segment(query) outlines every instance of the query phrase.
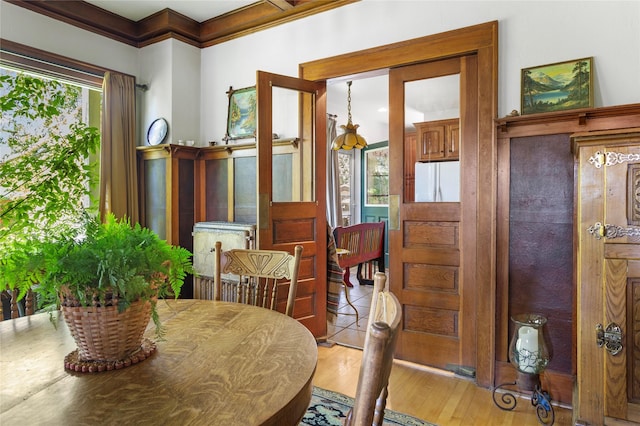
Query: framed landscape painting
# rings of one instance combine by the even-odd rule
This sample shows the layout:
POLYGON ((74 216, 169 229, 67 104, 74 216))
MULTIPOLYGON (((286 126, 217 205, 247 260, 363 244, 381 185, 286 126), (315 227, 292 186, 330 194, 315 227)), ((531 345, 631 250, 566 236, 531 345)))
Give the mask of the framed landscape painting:
POLYGON ((236 90, 230 89, 228 93, 229 98, 227 128, 227 134, 225 139, 238 139, 255 137, 256 129, 256 86, 236 90))
POLYGON ((521 80, 521 111, 523 115, 528 114, 561 111, 573 109, 593 107, 592 58, 579 59, 522 69, 521 80))

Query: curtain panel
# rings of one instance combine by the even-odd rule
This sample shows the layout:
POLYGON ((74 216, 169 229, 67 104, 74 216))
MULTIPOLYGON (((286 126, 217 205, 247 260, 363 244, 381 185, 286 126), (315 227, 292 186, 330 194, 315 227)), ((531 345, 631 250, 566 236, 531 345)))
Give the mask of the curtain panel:
POLYGON ((128 217, 133 224, 139 221, 138 195, 136 161, 135 97, 135 81, 134 77, 109 71, 105 73, 103 84, 103 98, 101 131, 102 135, 100 166, 100 214, 103 221, 106 214, 112 213, 119 218, 128 217))
POLYGON ((336 129, 337 123, 336 117, 329 114, 327 118, 327 169, 326 173, 327 179, 326 191, 327 219, 328 224, 333 228, 342 225, 342 216, 340 200, 339 165, 338 160, 338 151, 331 149, 333 139, 338 135, 336 129))

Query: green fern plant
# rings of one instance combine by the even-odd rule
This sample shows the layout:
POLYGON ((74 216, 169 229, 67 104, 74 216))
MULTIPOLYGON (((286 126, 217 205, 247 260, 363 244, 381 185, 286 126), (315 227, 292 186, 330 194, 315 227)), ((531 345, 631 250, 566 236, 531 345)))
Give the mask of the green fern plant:
POLYGON ((78 105, 79 88, 22 74, 1 71, 0 76, 0 217, 0 289, 18 289, 21 300, 31 288, 37 293, 39 308, 58 308, 61 292, 82 306, 117 304, 121 311, 137 300, 152 300, 152 316, 159 334, 161 329, 155 306, 156 299, 170 296, 178 297, 186 275, 193 272, 190 251, 167 243, 150 230, 126 220, 118 220, 111 214, 103 224, 85 210, 85 205, 96 177, 94 165, 87 161, 99 149, 100 137, 98 129, 81 123, 78 105))
POLYGON ((102 224, 95 218, 85 214, 83 226, 56 240, 46 240, 24 245, 22 251, 9 262, 0 262, 0 274, 7 278, 23 293, 31 287, 40 297, 42 303, 55 306, 57 301, 75 306, 118 306, 119 311, 125 310, 131 303, 142 300, 152 302, 152 315, 158 336, 162 336, 162 328, 155 307, 158 298, 178 297, 187 274, 194 273, 191 260, 192 253, 181 247, 169 244, 152 231, 126 219, 117 220, 111 213, 102 224))

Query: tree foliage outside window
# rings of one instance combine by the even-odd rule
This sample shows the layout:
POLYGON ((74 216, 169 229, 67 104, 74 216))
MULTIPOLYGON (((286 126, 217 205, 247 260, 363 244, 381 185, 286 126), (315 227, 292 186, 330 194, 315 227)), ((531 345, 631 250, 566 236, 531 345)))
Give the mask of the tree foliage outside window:
POLYGON ((99 129, 86 125, 82 119, 82 88, 7 70, 0 68, 0 191, 0 261, 6 260, 7 253, 18 244, 27 242, 31 239, 55 238, 82 221, 90 188, 97 175, 97 167, 86 160, 98 151, 100 140, 99 129))

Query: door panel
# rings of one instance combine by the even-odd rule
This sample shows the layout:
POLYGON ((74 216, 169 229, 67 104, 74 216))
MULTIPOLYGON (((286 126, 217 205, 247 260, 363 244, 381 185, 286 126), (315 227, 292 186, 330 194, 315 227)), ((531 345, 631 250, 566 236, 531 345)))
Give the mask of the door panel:
MULTIPOLYGON (((623 350, 617 356, 605 351, 605 415, 614 418, 640 422, 639 366, 640 362, 640 307, 638 293, 640 286, 640 277, 634 275, 629 266, 629 262, 637 262, 640 257, 640 228, 635 236, 630 236, 605 239, 605 304, 604 327, 613 323, 621 325, 623 350)), ((634 229, 629 225, 637 224, 640 218, 638 191, 640 187, 640 147, 611 147, 604 150, 616 153, 621 158, 635 158, 635 160, 603 167, 606 188, 604 192, 605 216, 602 223, 620 226, 625 229, 634 229)))
MULTIPOLYGON (((303 245, 303 251, 298 282, 298 288, 293 316, 306 326, 317 337, 326 336, 326 259, 327 237, 324 193, 325 189, 326 134, 325 87, 324 82, 311 82, 295 78, 258 71, 256 88, 258 109, 257 150, 258 162, 258 183, 257 248, 283 250, 293 253, 295 245, 303 245), (290 140, 292 148, 284 154, 273 148, 273 141, 290 140)), ((287 289, 283 288, 278 291, 279 304, 286 304, 287 289)))
MULTIPOLYGON (((385 226, 384 243, 385 265, 389 265, 388 238, 388 233, 386 229, 388 224, 389 165, 388 146, 388 141, 371 144, 362 150, 361 163, 362 177, 361 222, 367 223, 385 221, 385 226)), ((364 268, 365 272, 365 278, 373 280, 373 272, 378 269, 373 268, 373 262, 369 262, 364 268)))
POLYGON ((574 408, 576 421, 595 425, 612 424, 628 424, 627 421, 640 422, 640 383, 638 370, 640 362, 640 307, 638 293, 640 282, 640 211, 640 133, 622 133, 594 132, 574 137, 574 151, 578 157, 577 216, 578 253, 577 264, 577 348, 578 376, 574 408), (616 352, 615 328, 610 329, 614 324, 619 326, 622 347, 616 352), (606 332, 601 335, 608 343, 598 342, 597 325, 606 332))
MULTIPOLYGON (((397 68, 390 71, 390 135, 396 135, 389 144, 391 162, 390 187, 391 200, 399 200, 398 206, 390 205, 390 221, 398 226, 389 230, 390 258, 390 287, 402 303, 404 319, 398 342, 397 358, 445 369, 450 364, 463 365, 476 368, 475 294, 476 222, 475 213, 476 193, 468 188, 475 188, 474 174, 465 170, 474 170, 476 166, 477 128, 477 83, 476 58, 469 56, 397 68), (406 130, 404 98, 406 91, 416 82, 443 77, 458 75, 456 95, 459 99, 457 115, 453 117, 446 116, 441 118, 459 118, 461 132, 459 169, 450 169, 454 161, 436 162, 437 158, 427 156, 427 162, 416 165, 415 176, 415 188, 429 184, 430 172, 438 173, 438 178, 430 180, 437 183, 448 177, 439 170, 458 170, 455 178, 460 179, 460 202, 417 202, 403 190, 404 176, 413 172, 405 169, 405 153, 404 142, 411 129, 406 130)), ((425 139, 422 135, 417 135, 418 141, 425 139)))

